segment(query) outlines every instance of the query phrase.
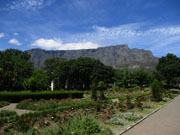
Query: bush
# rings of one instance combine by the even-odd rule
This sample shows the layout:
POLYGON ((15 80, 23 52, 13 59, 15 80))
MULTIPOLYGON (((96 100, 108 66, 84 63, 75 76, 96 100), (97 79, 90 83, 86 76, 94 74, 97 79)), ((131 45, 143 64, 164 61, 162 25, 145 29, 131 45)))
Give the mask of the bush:
POLYGON ((83 92, 81 91, 44 91, 36 92, 24 91, 22 92, 0 92, 0 101, 6 100, 12 102, 18 102, 26 99, 30 99, 29 98, 38 100, 41 99, 56 99, 73 98, 82 98, 83 96, 83 92))
POLYGON ((162 87, 162 86, 161 82, 160 82, 156 80, 155 79, 151 85, 151 91, 152 89, 151 93, 152 91, 152 96, 154 99, 159 101, 161 98, 162 93, 161 95, 162 87))
POLYGON ((1 112, 0 110, 0 118, 5 117, 13 116, 17 114, 16 113, 15 111, 2 110, 1 112))
POLYGON ((73 118, 69 118, 66 123, 64 123, 62 122, 60 126, 59 133, 59 134, 64 135, 97 135, 95 134, 104 135, 111 135, 111 132, 106 130, 100 125, 99 121, 95 120, 97 119, 90 115, 85 115, 81 116, 77 116, 73 118))
POLYGON ((128 109, 133 109, 134 107, 134 105, 132 101, 131 102, 131 98, 128 94, 126 97, 127 100, 126 103, 128 109))
POLYGON ((10 104, 8 101, 0 101, 0 108, 6 106, 10 104))

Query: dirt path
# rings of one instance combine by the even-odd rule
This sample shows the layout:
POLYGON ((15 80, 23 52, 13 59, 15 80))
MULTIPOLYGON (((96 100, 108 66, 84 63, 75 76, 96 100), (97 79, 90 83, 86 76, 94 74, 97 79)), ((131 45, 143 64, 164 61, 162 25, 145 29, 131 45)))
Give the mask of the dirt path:
POLYGON ((131 129, 122 135, 180 135, 180 95, 173 100, 173 101, 163 108, 146 119, 131 129))
POLYGON ((3 106, 5 107, 0 108, 0 112, 1 110, 5 110, 16 111, 18 115, 21 115, 27 113, 32 112, 34 111, 20 109, 16 109, 16 107, 17 103, 12 103, 7 106, 3 106))

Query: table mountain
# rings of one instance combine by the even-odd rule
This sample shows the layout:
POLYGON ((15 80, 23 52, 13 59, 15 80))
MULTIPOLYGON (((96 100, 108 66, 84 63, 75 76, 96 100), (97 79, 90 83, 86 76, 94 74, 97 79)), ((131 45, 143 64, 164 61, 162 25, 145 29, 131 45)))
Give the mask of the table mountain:
POLYGON ((72 50, 50 50, 50 51, 39 49, 35 49, 27 50, 27 51, 31 56, 31 61, 35 63, 34 64, 35 68, 39 68, 43 67, 43 65, 44 61, 48 58, 55 57, 61 57, 69 59, 75 59, 79 57, 89 57, 93 58, 98 59, 103 63, 106 65, 111 66, 116 69, 119 68, 123 69, 124 67, 129 66, 127 67, 131 70, 134 70, 142 68, 144 68, 150 71, 154 70, 158 62, 158 58, 153 56, 151 51, 147 50, 139 49, 132 49, 128 48, 128 45, 116 45, 118 46, 113 46, 101 47, 96 49, 92 49, 72 50))

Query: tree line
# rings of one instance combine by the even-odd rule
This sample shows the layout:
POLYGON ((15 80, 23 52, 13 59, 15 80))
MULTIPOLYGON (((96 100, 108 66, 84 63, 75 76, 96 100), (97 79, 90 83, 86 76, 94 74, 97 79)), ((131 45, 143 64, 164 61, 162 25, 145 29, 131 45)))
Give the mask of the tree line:
MULTIPOLYGON (((161 81, 168 88, 180 83, 180 58, 173 54, 167 54, 167 56, 161 57, 155 71, 153 72, 149 72, 144 69, 137 70, 133 71, 128 70, 128 66, 124 69, 114 69, 111 67, 105 65, 98 60, 87 57, 81 57, 77 59, 67 59, 58 57, 46 59, 44 63, 44 67, 40 69, 36 69, 33 67, 33 63, 29 61, 30 56, 27 52, 23 52, 19 50, 13 49, 8 49, 4 51, 0 51, 0 90, 2 91, 6 90, 9 91, 32 90, 30 91, 43 90, 50 90, 50 82, 53 80, 55 84, 55 89, 76 89, 80 90, 99 89, 103 90, 111 86, 126 87, 124 88, 130 87, 139 86, 143 89, 145 86, 149 86, 154 80, 161 81)), ((102 95, 103 98, 103 92, 102 95)))

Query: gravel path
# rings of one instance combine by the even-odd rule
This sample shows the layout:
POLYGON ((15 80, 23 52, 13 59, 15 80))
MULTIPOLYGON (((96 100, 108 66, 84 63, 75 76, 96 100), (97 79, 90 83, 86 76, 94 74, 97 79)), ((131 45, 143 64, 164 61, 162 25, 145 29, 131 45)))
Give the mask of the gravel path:
POLYGON ((157 112, 150 116, 146 119, 131 129, 122 135, 180 135, 180 95, 173 100, 173 101, 163 108, 157 112))
POLYGON ((1 110, 5 110, 16 111, 18 115, 21 115, 26 113, 33 112, 33 111, 21 109, 16 109, 16 107, 17 103, 12 103, 7 106, 3 106, 5 107, 0 108, 0 112, 1 110))

